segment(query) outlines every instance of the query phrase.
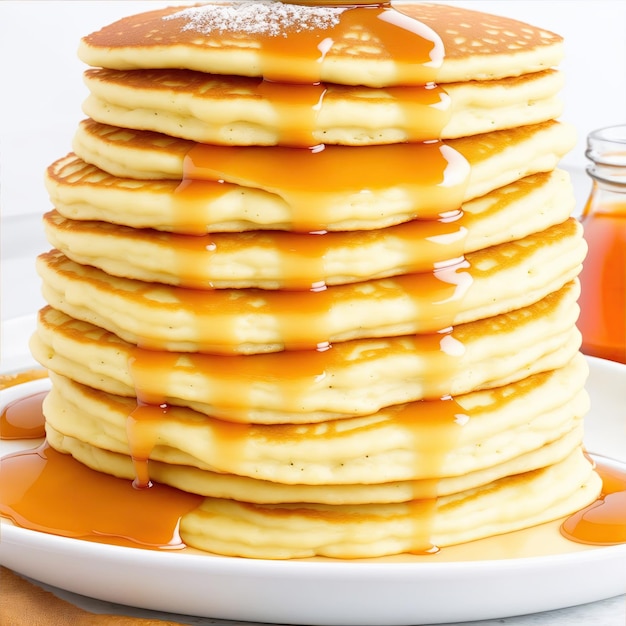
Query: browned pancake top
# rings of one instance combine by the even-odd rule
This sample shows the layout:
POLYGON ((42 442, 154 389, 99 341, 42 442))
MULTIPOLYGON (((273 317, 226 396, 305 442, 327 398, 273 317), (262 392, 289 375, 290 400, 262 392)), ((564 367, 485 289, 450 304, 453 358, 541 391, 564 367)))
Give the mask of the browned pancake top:
MULTIPOLYGON (((385 77, 372 77, 372 84, 423 84, 436 79, 442 82, 441 65, 470 62, 470 67, 458 68, 456 80, 471 79, 479 60, 497 56, 516 58, 519 54, 561 46, 561 36, 512 19, 446 5, 401 2, 380 4, 367 7, 304 6, 280 2, 235 3, 214 2, 183 10, 179 7, 171 7, 124 18, 82 39, 80 54, 87 63, 116 69, 174 67, 193 69, 214 73, 235 73, 293 82, 310 83, 320 79, 352 85, 349 69, 356 62, 393 63, 394 70, 384 69, 385 77), (224 52, 239 54, 252 51, 257 60, 249 65, 235 63, 235 70, 227 66, 233 61, 216 60, 224 52), (348 63, 338 71, 331 67, 328 76, 325 68, 338 63, 348 63), (164 50, 180 52, 167 58, 160 55, 164 50), (126 50, 130 55, 115 56, 111 52, 126 50)), ((503 75, 516 75, 535 70, 513 61, 508 68, 496 70, 503 75)), ((456 79, 444 72, 443 83, 456 79)), ((548 54, 547 66, 556 60, 548 54)), ((369 84, 359 78, 354 84, 369 84)))

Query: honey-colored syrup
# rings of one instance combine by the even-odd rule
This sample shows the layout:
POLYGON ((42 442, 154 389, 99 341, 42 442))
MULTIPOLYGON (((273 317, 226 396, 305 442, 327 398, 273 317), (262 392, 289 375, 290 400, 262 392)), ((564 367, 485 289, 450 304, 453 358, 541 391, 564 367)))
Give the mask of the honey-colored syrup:
POLYGON ((21 372, 17 372, 9 374, 0 374, 0 390, 8 389, 7 388, 43 378, 47 377, 47 370, 40 368, 36 368, 34 369, 26 370, 21 372))
POLYGON ((43 413, 41 409, 41 405, 48 391, 42 391, 37 393, 9 403, 2 411, 0 415, 0 438, 6 440, 38 439, 45 437, 44 420, 43 413))
MULTIPOLYGON (((44 422, 44 417, 40 407, 47 392, 43 391, 9 403, 0 412, 0 439, 11 440, 38 439, 45 437, 44 422)), ((0 390, 47 377, 47 370, 40 367, 19 372, 0 375, 0 390)))
POLYGON ((587 136, 587 148, 585 154, 590 161, 586 171, 592 180, 591 191, 581 218, 589 249, 580 278, 581 282, 580 313, 578 325, 583 337, 582 352, 596 357, 626 363, 626 125, 618 125, 595 130, 587 136))
POLYGON ((358 147, 344 146, 320 146, 309 148, 291 148, 282 146, 262 147, 239 147, 196 144, 185 157, 184 182, 179 191, 179 202, 198 202, 204 190, 196 181, 237 184, 267 191, 281 197, 292 210, 291 231, 312 232, 328 230, 332 224, 337 202, 366 205, 373 194, 381 193, 408 199, 407 205, 414 207, 412 217, 435 219, 458 210, 461 205, 469 176, 469 164, 457 151, 439 141, 358 147))
POLYGON ((582 351, 589 355, 626 364, 626 193, 623 203, 601 208, 589 209, 583 219, 586 240, 590 246, 580 277, 581 282, 580 315, 578 324, 583 336, 582 351))
POLYGON ((354 53, 367 56, 368 47, 373 46, 380 49, 384 58, 397 64, 396 84, 426 84, 433 81, 443 59, 443 47, 440 39, 433 30, 420 22, 394 9, 389 2, 347 7, 339 14, 338 24, 324 29, 310 29, 291 27, 288 23, 284 27, 286 36, 266 36, 258 38, 261 48, 262 75, 265 79, 278 82, 319 83, 322 79, 321 66, 334 45, 350 46, 354 53))
POLYGON ((202 497, 157 484, 145 489, 138 489, 129 481, 95 471, 74 460, 71 456, 59 453, 44 443, 36 449, 7 455, 0 460, 0 514, 22 527, 62 536, 77 538, 108 544, 158 549, 182 548, 184 545, 178 533, 179 520, 185 513, 194 509, 202 501, 202 497))
POLYGON ((623 469, 619 469, 605 461, 596 460, 596 469, 602 478, 603 482, 602 492, 596 501, 569 517, 561 526, 561 533, 570 540, 593 545, 611 545, 626 543, 626 474, 623 469))

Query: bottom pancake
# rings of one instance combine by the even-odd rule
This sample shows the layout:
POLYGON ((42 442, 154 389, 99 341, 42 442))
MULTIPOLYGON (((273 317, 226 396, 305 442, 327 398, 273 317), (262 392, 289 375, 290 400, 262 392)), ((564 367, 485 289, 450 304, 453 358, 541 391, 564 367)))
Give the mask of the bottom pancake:
POLYGON ((522 529, 569 515, 592 502, 600 493, 601 481, 580 449, 563 461, 546 468, 499 480, 484 487, 432 500, 418 500, 407 503, 381 505, 333 506, 300 504, 266 505, 262 506, 228 500, 207 498, 200 507, 183 517, 180 528, 181 537, 189 546, 224 555, 274 559, 325 556, 344 559, 372 557, 411 552, 418 553, 522 529))
MULTIPOLYGON (((262 504, 208 496, 199 507, 182 517, 180 527, 181 539, 190 547, 221 555, 269 559, 284 559, 323 556, 343 559, 376 557, 404 553, 419 553, 522 529, 564 517, 591 503, 600 493, 602 481, 578 446, 572 453, 549 466, 501 478, 487 484, 448 495, 393 503, 345 504, 311 504, 293 500, 284 503, 262 504)), ((50 430, 48 434, 50 443, 78 457, 98 459, 102 452, 50 430)), ((164 469, 157 465, 153 468, 159 473, 164 469)))

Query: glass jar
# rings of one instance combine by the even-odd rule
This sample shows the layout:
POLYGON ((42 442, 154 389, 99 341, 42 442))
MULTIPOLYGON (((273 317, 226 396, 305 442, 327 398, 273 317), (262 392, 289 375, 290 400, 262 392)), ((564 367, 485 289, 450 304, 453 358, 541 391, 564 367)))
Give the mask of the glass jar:
POLYGON ((581 310, 578 326, 583 336, 582 350, 585 354, 626 364, 626 125, 601 128, 588 135, 586 155, 591 161, 587 171, 592 180, 592 188, 581 218, 589 250, 580 276, 582 292, 579 302, 581 310))

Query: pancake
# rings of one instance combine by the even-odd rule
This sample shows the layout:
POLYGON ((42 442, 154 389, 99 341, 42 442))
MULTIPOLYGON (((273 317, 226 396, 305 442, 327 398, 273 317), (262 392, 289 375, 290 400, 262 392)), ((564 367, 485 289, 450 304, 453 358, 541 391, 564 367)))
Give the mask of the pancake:
POLYGON ((601 489, 601 480, 593 471, 590 463, 579 450, 563 461, 535 471, 507 477, 476 489, 431 500, 414 501, 407 503, 380 505, 375 504, 338 506, 306 504, 257 505, 230 500, 207 498, 202 505, 182 518, 180 528, 181 536, 188 545, 207 551, 227 555, 257 558, 304 558, 318 555, 342 559, 372 557, 400 553, 428 552, 435 546, 439 548, 517 530, 563 517, 593 501, 601 489))
POLYGON ((364 231, 329 232, 324 234, 292 233, 281 231, 254 231, 187 236, 148 229, 135 229, 100 221, 68 220, 54 210, 44 216, 45 235, 51 244, 75 262, 97 267, 111 275, 194 288, 280 288, 307 289, 416 272, 429 272, 444 261, 458 258, 465 254, 523 238, 564 222, 574 209, 574 199, 568 174, 561 170, 530 176, 464 204, 458 215, 453 218, 431 222, 415 220, 387 228, 364 231))
POLYGON ((348 10, 344 8, 295 6, 283 2, 249 4, 220 3, 212 6, 184 9, 172 7, 125 18, 83 38, 79 47, 79 58, 90 66, 116 69, 163 68, 183 68, 218 74, 261 77, 295 83, 313 83, 321 81, 342 84, 359 84, 380 87, 388 85, 421 85, 431 82, 447 83, 501 78, 540 71, 558 64, 563 56, 562 38, 545 30, 511 19, 444 5, 403 2, 392 3, 394 8, 348 10), (318 31, 333 39, 330 49, 318 50, 318 31), (379 12, 389 13, 390 28, 382 29, 377 18, 379 12), (277 29, 287 34, 285 38, 277 36, 277 29), (367 31, 377 26, 374 38, 367 31), (416 26, 412 20, 418 20, 425 28, 416 26))
MULTIPOLYGON (((224 421, 173 405, 166 411, 138 406, 135 399, 102 393, 53 374, 53 386, 44 403, 46 424, 64 435, 105 450, 129 456, 132 452, 129 440, 139 436, 147 423, 153 444, 146 450, 147 459, 170 465, 193 467, 214 473, 228 474, 266 481, 282 485, 371 485, 401 481, 425 481, 464 476, 491 468, 542 448, 572 433, 568 453, 581 444, 581 424, 590 404, 584 386, 588 370, 584 359, 578 356, 562 368, 532 376, 506 386, 447 398, 388 407, 372 415, 312 424, 248 425, 224 421), (129 416, 137 416, 134 425, 129 424, 129 416)), ((253 501, 264 501, 259 494, 253 501)))
MULTIPOLYGON (((504 477, 519 474, 548 466, 563 459, 579 446, 582 427, 578 425, 562 437, 537 449, 486 469, 462 475, 437 479, 409 480, 370 484, 337 484, 329 485, 287 484, 202 469, 188 465, 171 464, 149 459, 149 474, 152 480, 189 492, 214 498, 223 498, 259 504, 297 503, 306 502, 335 505, 372 503, 383 504, 444 496, 485 485, 504 477)), ((61 433, 48 423, 46 427, 46 438, 51 447, 60 452, 72 455, 76 460, 94 470, 132 481, 137 477, 136 466, 130 456, 108 450, 61 433)))
POLYGON ((533 374, 563 366, 573 358, 580 345, 580 335, 575 326, 579 285, 576 280, 531 306, 501 315, 458 326, 441 333, 348 341, 323 349, 240 356, 155 351, 138 348, 100 327, 74 319, 50 307, 45 307, 39 314, 37 331, 30 342, 34 358, 50 370, 97 389, 129 397, 139 396, 146 402, 190 407, 202 413, 226 420, 259 423, 312 423, 332 418, 371 414, 386 406, 424 399, 467 393, 477 389, 501 386, 533 374))
MULTIPOLYGON (((306 157, 308 168, 316 165, 298 148, 239 148, 241 161, 223 163, 226 168, 239 168, 215 174, 215 180, 186 180, 184 187, 178 188, 183 172, 183 158, 196 144, 185 142, 186 152, 170 141, 153 151, 153 144, 160 141, 161 135, 133 133, 131 150, 127 154, 134 164, 126 179, 112 176, 71 154, 49 166, 46 176, 46 185, 54 206, 65 218, 99 220, 130 226, 191 233, 264 229, 305 231, 374 229, 386 227, 416 218, 438 218, 447 210, 457 210, 460 204, 476 198, 535 173, 552 171, 572 145, 574 138, 572 127, 555 122, 447 141, 445 156, 455 164, 450 169, 457 174, 448 185, 433 192, 433 186, 445 170, 445 162, 440 173, 433 173, 434 181, 421 173, 417 178, 409 159, 428 145, 429 158, 441 156, 435 146, 427 144, 405 145, 406 151, 395 152, 396 146, 373 146, 366 148, 329 146, 332 170, 320 165, 319 176, 305 168, 301 187, 280 188, 286 181, 280 174, 290 162, 293 169, 295 158, 306 157), (172 165, 176 156, 180 169, 172 174, 177 180, 141 181, 137 172, 144 162, 151 173, 163 158, 172 165), (356 171, 352 188, 337 173, 337 162, 375 148, 370 157, 363 157, 363 169, 356 171), (392 159, 400 167, 392 174, 382 173, 377 189, 367 183, 380 158, 392 159), (326 180, 328 185, 311 188, 310 180, 326 180), (263 162, 266 171, 256 174, 252 164, 263 162), (371 189, 369 193, 362 193, 363 187, 371 189), (463 160, 470 166, 467 172, 463 160)), ((126 135, 107 133, 100 147, 127 145, 126 135)), ((227 160, 230 153, 224 152, 219 155, 227 160)))
POLYGON ((396 88, 378 89, 340 85, 323 85, 304 96, 285 95, 285 86, 237 76, 216 76, 185 70, 141 70, 123 71, 92 69, 85 72, 85 82, 90 94, 83 104, 83 112, 96 122, 126 128, 154 131, 199 142, 232 145, 284 145, 307 146, 319 144, 363 145, 426 141, 434 138, 449 139, 544 122, 560 117, 563 107, 558 95, 563 85, 562 75, 555 69, 506 79, 448 84, 444 90, 431 85, 401 90, 396 88))
POLYGON ((433 333, 449 327, 479 320, 529 306, 561 288, 578 275, 587 249, 579 222, 572 218, 563 223, 526 238, 467 254, 463 260, 441 266, 430 272, 335 286, 320 290, 299 291, 246 289, 187 289, 110 276, 98 269, 74 263, 58 251, 41 254, 37 261, 37 270, 43 281, 43 295, 49 304, 74 318, 93 323, 112 332, 129 342, 148 349, 226 354, 251 354, 289 349, 313 349, 343 341, 375 337, 389 337, 414 333, 433 333))

